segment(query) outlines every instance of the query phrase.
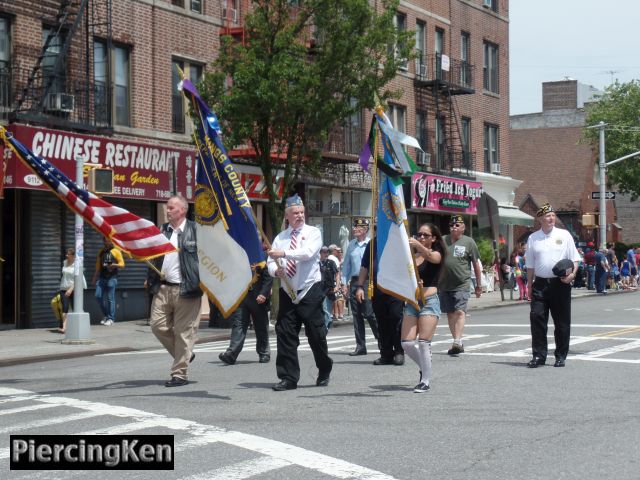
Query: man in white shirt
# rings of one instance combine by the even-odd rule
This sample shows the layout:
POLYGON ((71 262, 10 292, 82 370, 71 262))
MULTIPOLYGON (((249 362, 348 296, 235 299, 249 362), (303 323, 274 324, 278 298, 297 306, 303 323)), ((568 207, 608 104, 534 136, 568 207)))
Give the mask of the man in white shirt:
POLYGON ((533 357, 528 364, 529 369, 545 364, 547 355, 547 339, 548 317, 550 312, 554 323, 554 334, 556 346, 554 367, 564 367, 569 348, 571 313, 571 283, 575 278, 580 257, 571 234, 566 230, 555 227, 556 215, 552 207, 547 203, 538 210, 537 215, 541 228, 529 236, 525 255, 528 277, 528 282, 531 287, 531 304, 530 319, 533 357), (557 262, 566 258, 574 263, 571 273, 559 277, 554 274, 553 269, 557 262))
POLYGON ((281 279, 281 286, 279 293, 279 309, 275 328, 277 339, 276 371, 280 382, 272 386, 275 391, 291 390, 296 388, 300 375, 300 369, 297 351, 301 326, 305 325, 305 331, 319 371, 316 386, 328 386, 333 362, 328 355, 324 314, 322 306, 325 295, 323 289, 319 262, 322 237, 319 229, 305 224, 305 208, 298 194, 286 200, 285 218, 288 222, 288 227, 275 238, 269 253, 267 265, 270 275, 281 279))

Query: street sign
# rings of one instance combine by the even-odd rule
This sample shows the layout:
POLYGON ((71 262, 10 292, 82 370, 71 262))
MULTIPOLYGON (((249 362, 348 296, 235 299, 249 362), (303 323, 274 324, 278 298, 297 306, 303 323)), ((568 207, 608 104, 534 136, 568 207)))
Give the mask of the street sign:
MULTIPOLYGON (((607 200, 611 200, 616 198, 616 192, 610 191, 606 191, 605 194, 605 199, 607 200)), ((592 192, 591 197, 591 198, 595 200, 600 199, 600 192, 592 192)))

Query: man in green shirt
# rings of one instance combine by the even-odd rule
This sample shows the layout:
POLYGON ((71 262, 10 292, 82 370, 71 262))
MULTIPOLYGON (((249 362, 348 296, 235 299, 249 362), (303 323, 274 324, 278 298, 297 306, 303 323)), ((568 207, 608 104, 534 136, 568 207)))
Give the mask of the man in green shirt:
POLYGON ((465 227, 464 218, 460 215, 452 215, 450 222, 450 234, 443 237, 448 249, 445 259, 444 270, 439 286, 439 294, 442 312, 447 314, 449 327, 453 338, 453 345, 448 351, 448 355, 457 355, 464 352, 462 337, 465 322, 466 312, 470 291, 471 266, 473 266, 474 273, 476 280, 475 295, 479 298, 482 292, 481 287, 481 267, 479 261, 479 253, 475 241, 470 237, 464 235, 465 227))

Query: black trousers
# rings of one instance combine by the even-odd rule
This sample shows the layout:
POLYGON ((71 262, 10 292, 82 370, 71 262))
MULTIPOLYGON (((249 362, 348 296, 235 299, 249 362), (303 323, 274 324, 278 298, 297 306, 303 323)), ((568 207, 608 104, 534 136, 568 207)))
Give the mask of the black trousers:
POLYGON ((254 328, 256 339, 256 351, 259 356, 263 355, 270 356, 269 335, 269 323, 268 314, 270 302, 268 301, 262 304, 258 304, 255 297, 255 292, 249 291, 247 295, 238 308, 232 315, 232 325, 230 343, 227 353, 231 354, 235 360, 242 350, 245 342, 247 330, 252 319, 254 328))
POLYGON ((355 351, 366 351, 366 336, 364 320, 367 320, 371 329, 375 339, 379 340, 378 323, 373 310, 372 303, 368 296, 368 283, 364 283, 365 299, 361 304, 356 300, 355 295, 357 289, 355 285, 357 282, 352 278, 350 287, 349 298, 354 330, 356 345, 355 351))
POLYGON ((376 288, 374 294, 372 301, 373 309, 378 324, 380 356, 389 360, 393 359, 395 354, 405 354, 401 344, 401 329, 403 317, 404 303, 403 301, 385 293, 376 288))
POLYGON ((550 280, 535 278, 531 294, 531 303, 530 320, 532 340, 532 354, 546 360, 548 351, 547 334, 549 313, 551 313, 554 324, 554 334, 556 346, 555 357, 561 359, 566 359, 569 349, 571 314, 571 285, 562 282, 556 278, 550 280))
POLYGON ((297 351, 301 326, 305 325, 305 332, 320 375, 328 375, 332 369, 333 361, 329 356, 326 335, 325 319, 322 304, 325 298, 321 282, 317 282, 312 287, 298 304, 294 304, 282 288, 279 291, 279 310, 275 330, 277 337, 277 345, 276 368, 278 378, 282 380, 288 380, 297 384, 300 378, 300 369, 297 351))

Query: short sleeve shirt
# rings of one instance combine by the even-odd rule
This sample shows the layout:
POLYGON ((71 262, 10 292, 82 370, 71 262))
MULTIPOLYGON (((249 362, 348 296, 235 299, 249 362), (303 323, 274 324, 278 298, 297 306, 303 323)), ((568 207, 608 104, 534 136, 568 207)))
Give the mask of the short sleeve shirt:
POLYGON ((470 287, 470 281, 472 269, 471 262, 477 261, 479 257, 478 249, 474 240, 470 237, 464 235, 457 241, 452 243, 452 239, 449 234, 443 237, 447 247, 447 253, 444 264, 444 271, 439 286, 440 290, 447 291, 468 290, 470 287))
POLYGON ((557 262, 563 259, 568 259, 575 262, 579 262, 581 258, 575 246, 574 240, 570 233, 566 230, 555 227, 547 234, 541 229, 530 235, 527 244, 527 250, 525 254, 527 267, 534 269, 536 277, 549 278, 554 278, 553 268, 557 262))

